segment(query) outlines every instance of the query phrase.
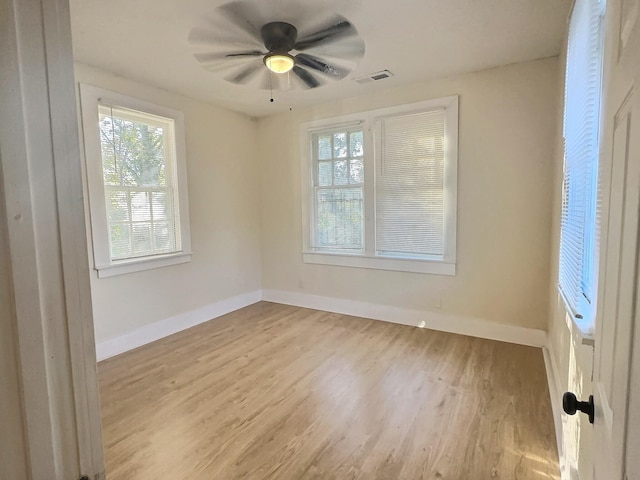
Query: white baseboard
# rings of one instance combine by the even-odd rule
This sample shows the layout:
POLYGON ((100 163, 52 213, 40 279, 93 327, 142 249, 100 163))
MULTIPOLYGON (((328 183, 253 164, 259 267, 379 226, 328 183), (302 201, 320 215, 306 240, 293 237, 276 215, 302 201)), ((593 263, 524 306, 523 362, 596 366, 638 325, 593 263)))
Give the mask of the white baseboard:
POLYGON ((98 362, 144 345, 195 326, 260 301, 262 297, 262 292, 258 290, 223 300, 207 306, 146 325, 121 336, 101 342, 96 344, 96 354, 98 362))
POLYGON ((251 292, 233 297, 201 308, 152 323, 115 338, 97 343, 96 348, 97 361, 100 361, 139 347, 226 314, 255 303, 262 300, 308 308, 316 309, 418 327, 536 347, 544 347, 546 343, 546 333, 540 330, 494 323, 471 317, 452 316, 435 312, 422 311, 308 294, 273 290, 251 292))
POLYGON ((530 346, 541 347, 546 346, 546 332, 542 330, 499 324, 471 317, 453 316, 434 312, 415 310, 336 298, 293 292, 274 290, 263 290, 262 300, 356 316, 406 325, 483 338, 530 346))

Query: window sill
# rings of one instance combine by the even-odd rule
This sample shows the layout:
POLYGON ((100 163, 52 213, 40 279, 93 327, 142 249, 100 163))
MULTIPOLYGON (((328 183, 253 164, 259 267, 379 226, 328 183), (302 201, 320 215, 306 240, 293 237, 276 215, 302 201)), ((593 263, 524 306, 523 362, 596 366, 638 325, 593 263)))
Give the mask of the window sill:
POLYGON ((192 254, 184 252, 179 253, 125 261, 102 266, 96 266, 95 269, 99 278, 104 278, 137 272, 147 270, 190 262, 192 254))
POLYGON ((456 264, 450 262, 431 260, 390 258, 380 257, 369 257, 360 255, 331 253, 303 252, 303 263, 374 269, 407 272, 455 276, 456 270, 456 264))
POLYGON ((568 326, 573 336, 576 343, 579 344, 593 347, 595 344, 594 333, 590 327, 591 323, 587 320, 583 319, 578 319, 572 316, 567 312, 567 322, 571 322, 573 324, 568 326))
POLYGON ((574 340, 575 344, 579 345, 594 346, 595 344, 593 326, 595 321, 591 318, 577 318, 573 312, 560 287, 558 285, 558 299, 565 311, 565 320, 568 328, 574 340))

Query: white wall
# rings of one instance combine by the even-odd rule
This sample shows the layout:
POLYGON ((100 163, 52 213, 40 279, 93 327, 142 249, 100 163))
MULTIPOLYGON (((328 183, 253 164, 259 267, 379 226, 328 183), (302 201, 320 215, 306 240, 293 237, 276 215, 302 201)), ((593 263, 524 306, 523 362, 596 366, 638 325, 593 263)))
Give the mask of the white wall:
POLYGON ((260 213, 256 206, 260 203, 256 148, 257 125, 250 118, 209 104, 131 81, 84 65, 76 64, 76 80, 182 111, 185 119, 191 234, 193 255, 190 263, 99 279, 92 274, 92 289, 96 338, 98 343, 124 335, 149 324, 202 309, 230 298, 260 289, 260 213))
POLYGON ((496 323, 544 330, 547 326, 551 215, 554 167, 554 144, 557 122, 558 60, 550 58, 425 83, 261 119, 259 125, 262 197, 262 283, 264 289, 317 295, 448 315, 454 317, 469 317, 496 323), (456 277, 306 264, 302 262, 300 139, 299 127, 302 122, 415 101, 460 94, 457 265, 456 277))

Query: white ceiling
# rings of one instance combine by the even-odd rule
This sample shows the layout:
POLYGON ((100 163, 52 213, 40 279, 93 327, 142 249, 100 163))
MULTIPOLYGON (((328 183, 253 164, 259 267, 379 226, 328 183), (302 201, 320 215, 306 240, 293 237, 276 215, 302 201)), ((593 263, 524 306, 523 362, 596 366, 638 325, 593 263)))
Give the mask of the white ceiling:
POLYGON ((77 61, 104 69, 131 79, 203 100, 254 116, 262 116, 286 110, 290 105, 297 108, 432 79, 518 62, 553 56, 559 53, 571 0, 254 0, 267 20, 285 20, 301 28, 328 12, 334 12, 347 18, 357 29, 366 46, 366 52, 356 68, 347 78, 310 90, 276 91, 274 104, 269 102, 269 92, 250 85, 235 85, 224 80, 221 74, 205 70, 194 58, 195 49, 187 40, 190 30, 204 23, 215 7, 229 0, 70 0, 74 54, 77 61), (388 68, 395 77, 362 85, 352 79, 388 68))

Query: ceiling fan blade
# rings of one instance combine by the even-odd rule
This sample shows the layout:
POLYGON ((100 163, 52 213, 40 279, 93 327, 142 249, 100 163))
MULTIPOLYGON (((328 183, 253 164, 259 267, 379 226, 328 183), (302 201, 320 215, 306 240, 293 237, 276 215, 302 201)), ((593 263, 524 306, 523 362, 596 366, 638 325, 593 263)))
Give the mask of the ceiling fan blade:
POLYGON ((296 44, 294 48, 301 51, 316 46, 326 44, 357 33, 355 27, 348 21, 344 19, 340 19, 337 23, 305 37, 299 40, 296 44))
POLYGON ((344 78, 349 72, 349 70, 335 65, 331 65, 319 58, 315 56, 303 53, 299 53, 295 58, 298 64, 305 66, 336 78, 344 78))
POLYGON ((208 71, 214 73, 222 72, 228 70, 235 68, 239 64, 230 63, 226 63, 222 62, 224 63, 211 64, 207 65, 207 64, 202 65, 203 68, 208 71))
POLYGON ((194 58, 201 63, 209 63, 228 58, 248 57, 261 56, 266 54, 259 51, 248 51, 246 52, 220 53, 218 52, 212 53, 198 53, 194 54, 194 58))
POLYGON ((263 43, 260 33, 260 27, 263 22, 256 18, 253 18, 255 14, 255 7, 253 8, 245 2, 234 1, 220 6, 215 11, 232 24, 244 32, 248 34, 255 40, 261 44, 263 43))
POLYGON ((311 54, 317 57, 324 58, 328 63, 335 59, 350 62, 356 62, 365 54, 365 45, 361 38, 354 36, 349 36, 349 37, 324 45, 320 44, 319 46, 309 48, 305 50, 305 54, 311 54))
POLYGON ((244 84, 250 81, 254 74, 261 70, 265 66, 260 62, 252 62, 251 64, 241 70, 241 71, 234 75, 229 76, 225 78, 226 80, 236 84, 244 84))
POLYGON ((262 56, 266 55, 266 52, 256 51, 249 51, 245 52, 229 53, 224 56, 227 58, 233 57, 252 56, 262 56))
POLYGON ((308 88, 315 88, 320 86, 320 82, 314 75, 300 67, 296 65, 293 67, 293 71, 304 83, 308 88))

